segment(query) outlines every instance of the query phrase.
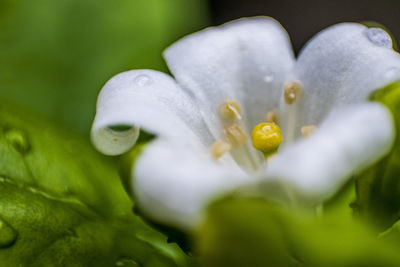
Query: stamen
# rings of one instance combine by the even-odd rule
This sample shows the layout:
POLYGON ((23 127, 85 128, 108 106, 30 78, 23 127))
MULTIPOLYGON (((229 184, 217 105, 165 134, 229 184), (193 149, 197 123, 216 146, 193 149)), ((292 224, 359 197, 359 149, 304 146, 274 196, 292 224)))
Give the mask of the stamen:
POLYGON ((229 143, 221 141, 216 141, 210 148, 211 155, 212 155, 214 159, 218 159, 219 158, 230 150, 232 147, 229 143))
POLYGON ((225 132, 224 130, 226 140, 234 147, 236 147, 245 144, 248 138, 248 135, 246 131, 243 127, 238 124, 233 124, 225 128, 225 132))
POLYGON ((219 113, 222 118, 228 120, 233 120, 237 119, 240 120, 241 118, 241 108, 238 102, 232 99, 229 99, 222 103, 219 109, 219 113))
POLYGON ((317 129, 318 128, 314 125, 306 125, 301 128, 301 132, 304 137, 308 137, 314 133, 317 129))
POLYGON ((282 137, 281 132, 279 126, 274 123, 260 123, 254 127, 251 137, 252 137, 253 146, 258 150, 259 150, 265 154, 270 154, 276 151, 282 142, 282 137))
POLYGON ((302 89, 302 84, 296 81, 295 81, 293 82, 286 82, 284 85, 284 97, 285 103, 290 105, 291 104, 300 98, 302 89))
POLYGON ((271 123, 277 123, 278 121, 278 113, 275 111, 269 111, 266 115, 265 120, 266 122, 271 123))

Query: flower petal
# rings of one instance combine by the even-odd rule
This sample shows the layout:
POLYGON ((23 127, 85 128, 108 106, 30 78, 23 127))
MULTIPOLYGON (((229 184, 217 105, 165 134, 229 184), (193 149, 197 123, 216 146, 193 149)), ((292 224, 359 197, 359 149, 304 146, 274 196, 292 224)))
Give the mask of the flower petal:
POLYGON ((381 87, 392 81, 400 78, 400 55, 392 49, 392 40, 386 32, 377 28, 368 28, 360 24, 352 23, 343 23, 328 28, 315 36, 302 50, 295 66, 292 78, 301 82, 303 86, 302 96, 296 105, 286 106, 286 114, 291 109, 296 109, 290 114, 300 114, 293 123, 292 128, 298 137, 300 133, 300 129, 303 125, 314 124, 319 124, 332 108, 338 105, 361 102, 367 98, 371 91, 381 87))
POLYGON ((232 167, 226 168, 211 159, 206 151, 198 147, 194 147, 183 142, 176 143, 159 138, 148 146, 139 159, 134 170, 133 188, 136 201, 140 208, 150 217, 160 222, 188 229, 192 228, 201 221, 203 209, 209 201, 217 197, 221 194, 238 186, 252 181, 241 169, 232 167))
POLYGON ((188 95, 184 92, 180 88, 170 76, 160 72, 149 70, 132 70, 117 75, 110 79, 103 88, 98 98, 96 117, 92 129, 92 140, 95 146, 102 152, 109 155, 114 155, 123 153, 128 150, 134 145, 139 134, 138 127, 142 127, 146 130, 157 135, 167 136, 180 139, 189 139, 202 143, 207 146, 211 144, 213 139, 202 119, 198 110, 188 95), (112 126, 117 126, 121 125, 133 127, 124 131, 112 130, 112 126))
POLYGON ((353 174, 368 166, 388 152, 393 143, 394 135, 393 119, 389 111, 383 106, 377 103, 364 103, 351 106, 343 107, 332 112, 313 135, 286 148, 270 161, 266 173, 265 180, 270 181, 282 180, 294 185, 304 193, 320 199, 327 199, 353 174))
MULTIPOLYGON (((267 111, 278 107, 278 101, 281 95, 281 89, 285 76, 294 64, 294 60, 289 39, 286 32, 278 22, 269 17, 258 17, 237 20, 218 27, 209 28, 186 37, 171 46, 164 52, 164 56, 171 71, 181 86, 192 94, 197 101, 207 123, 212 128, 220 123, 217 112, 220 105, 229 98, 233 98, 242 105, 243 115, 247 126, 251 128, 256 124, 264 120, 267 111)), ((219 127, 213 131, 218 138, 221 132, 219 127)))

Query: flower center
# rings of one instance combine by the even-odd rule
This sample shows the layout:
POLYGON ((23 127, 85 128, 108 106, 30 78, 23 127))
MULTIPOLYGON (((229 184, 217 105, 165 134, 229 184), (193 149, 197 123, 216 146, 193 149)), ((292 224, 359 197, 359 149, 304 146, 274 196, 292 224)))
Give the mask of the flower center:
POLYGON ((249 139, 249 135, 242 120, 242 110, 238 102, 232 99, 228 99, 219 106, 219 116, 221 117, 223 126, 222 136, 223 140, 216 141, 210 148, 210 152, 213 158, 217 159, 223 156, 224 154, 229 152, 232 157, 240 167, 247 171, 254 172, 258 171, 264 160, 261 154, 254 149, 249 139))
POLYGON ((279 146, 282 142, 282 137, 280 129, 278 125, 274 123, 261 123, 254 127, 251 136, 253 145, 256 149, 260 151, 266 156, 270 155, 276 152, 279 146))
MULTIPOLYGON (((251 133, 251 140, 242 119, 242 110, 240 104, 233 99, 229 98, 221 104, 218 111, 221 119, 223 128, 222 135, 222 139, 215 142, 210 148, 210 153, 214 159, 218 159, 228 152, 240 167, 245 170, 254 173, 258 174, 266 162, 266 158, 276 153, 283 139, 280 128, 278 125, 278 113, 273 110, 268 112, 265 117, 265 121, 255 126, 251 133)), ((291 82, 286 82, 283 87, 283 97, 284 101, 288 106, 289 116, 285 122, 287 131, 286 135, 291 136, 294 131, 296 119, 296 105, 293 104, 301 97, 302 89, 302 84, 296 80, 291 82)), ((306 137, 312 134, 316 129, 316 125, 306 125, 301 128, 301 133, 306 137)), ((284 142, 289 142, 294 141, 287 137, 284 142)))

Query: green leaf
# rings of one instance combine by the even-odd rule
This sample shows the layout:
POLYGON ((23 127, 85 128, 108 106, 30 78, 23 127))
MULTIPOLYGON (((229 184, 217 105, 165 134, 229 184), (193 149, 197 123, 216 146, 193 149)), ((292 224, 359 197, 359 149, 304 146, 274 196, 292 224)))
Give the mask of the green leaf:
POLYGON ((386 242, 390 242, 399 247, 400 247, 400 221, 398 221, 390 228, 384 232, 380 234, 379 238, 386 241, 386 242))
POLYGON ((345 220, 349 221, 353 220, 354 214, 352 207, 352 203, 354 203, 356 197, 355 194, 355 183, 353 179, 351 179, 343 186, 340 189, 333 197, 324 203, 321 207, 324 214, 338 218, 343 221, 345 220))
MULTIPOLYGON (((398 134, 393 147, 389 154, 384 158, 364 172, 356 176, 356 188, 357 198, 354 204, 355 211, 359 213, 364 218, 374 223, 381 231, 386 229, 398 220, 400 216, 400 181, 399 177, 400 173, 400 138, 398 134)), ((382 103, 392 112, 397 133, 400 132, 400 82, 395 82, 375 92, 371 95, 371 99, 382 103)))
POLYGON ((329 267, 380 266, 400 266, 399 247, 378 239, 371 230, 357 221, 342 220, 333 216, 327 216, 317 217, 299 210, 284 208, 272 205, 263 199, 251 198, 228 198, 211 205, 205 222, 197 236, 197 246, 203 266, 288 266, 325 266, 329 267))
POLYGON ((87 134, 94 115, 96 97, 101 88, 109 78, 120 72, 136 68, 167 70, 161 56, 162 50, 183 35, 203 27, 205 23, 207 14, 204 0, 84 0, 39 0, 35 1, 25 0, 0 0, 0 95, 30 107, 75 129, 87 134))
POLYGON ((90 144, 76 135, 36 116, 30 111, 5 102, 0 101, 0 237, 0 266, 187 266, 188 260, 176 245, 167 244, 166 237, 148 226, 132 212, 133 203, 124 190, 117 173, 117 169, 115 165, 92 149, 90 144))

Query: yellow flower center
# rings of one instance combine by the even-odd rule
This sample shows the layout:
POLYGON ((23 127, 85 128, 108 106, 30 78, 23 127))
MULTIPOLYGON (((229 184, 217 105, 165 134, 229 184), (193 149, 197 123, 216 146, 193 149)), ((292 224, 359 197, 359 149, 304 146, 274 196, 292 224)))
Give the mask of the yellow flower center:
POLYGON ((275 152, 278 148, 282 142, 282 137, 281 132, 279 126, 274 123, 261 123, 256 125, 253 130, 251 136, 252 142, 254 147, 259 150, 265 154, 270 154, 275 152))

